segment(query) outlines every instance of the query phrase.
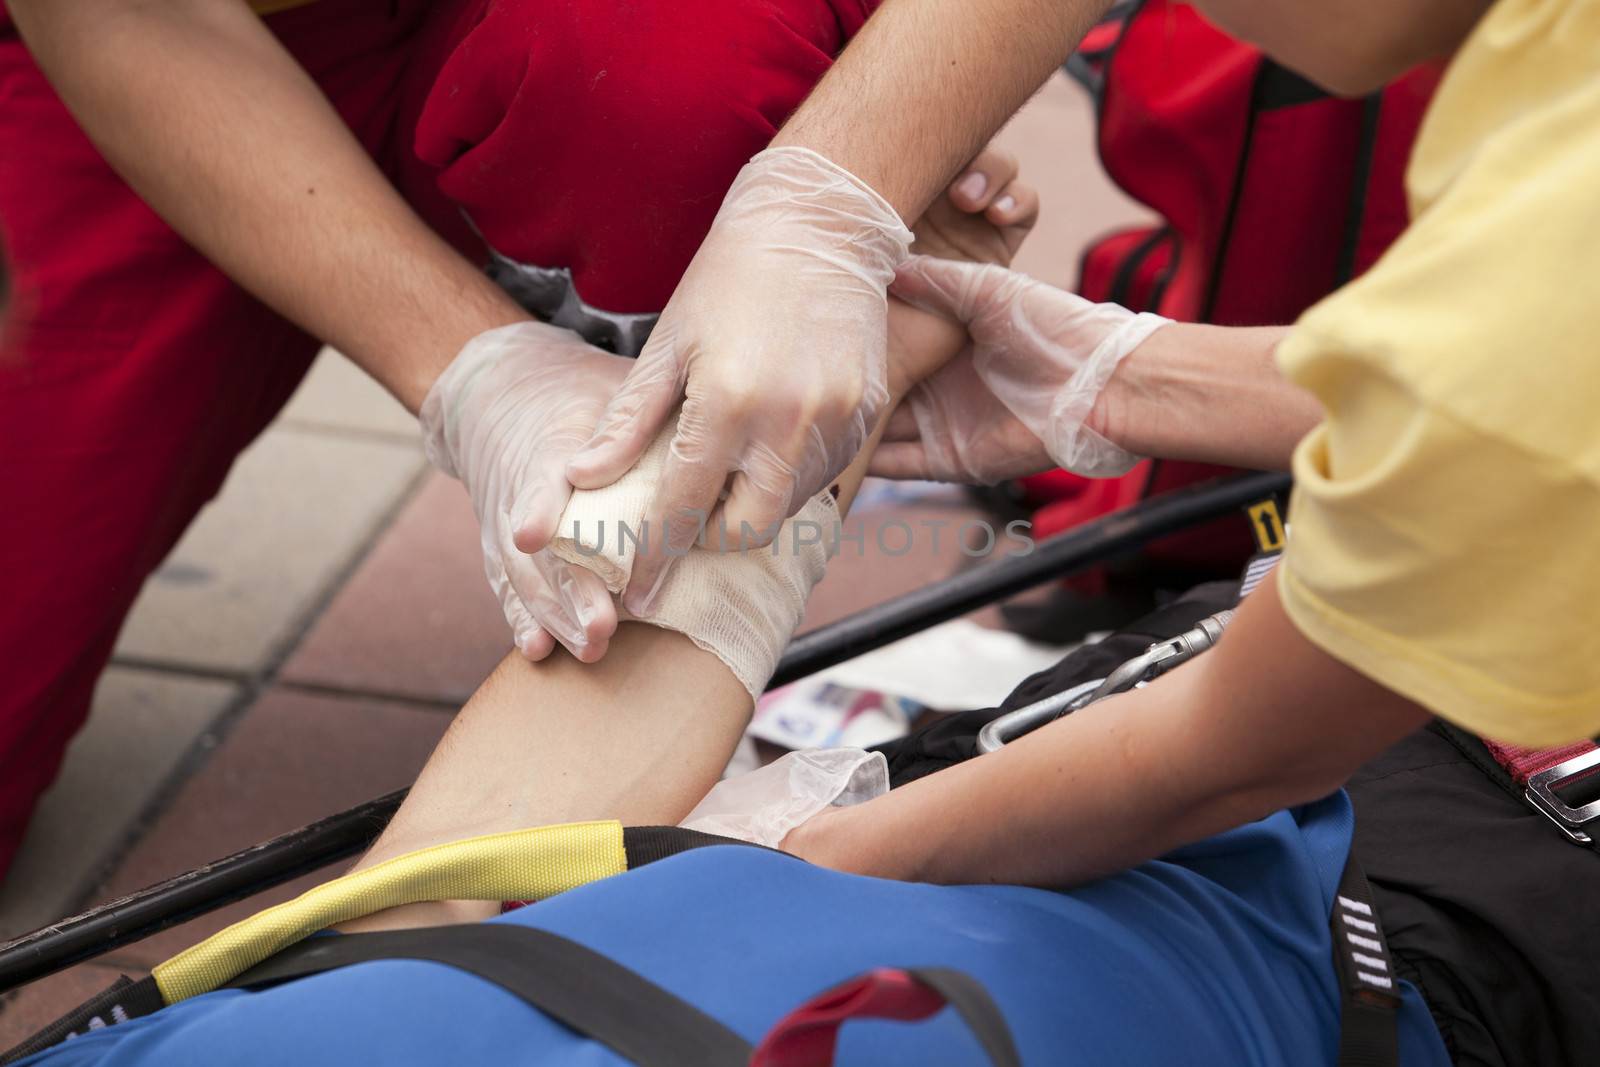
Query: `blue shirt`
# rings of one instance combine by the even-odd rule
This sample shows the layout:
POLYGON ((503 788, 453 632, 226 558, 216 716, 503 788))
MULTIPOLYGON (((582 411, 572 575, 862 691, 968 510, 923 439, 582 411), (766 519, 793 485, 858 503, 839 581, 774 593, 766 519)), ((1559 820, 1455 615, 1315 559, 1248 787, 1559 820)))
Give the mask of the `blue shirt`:
MULTIPOLYGON (((548 929, 593 947, 699 1006, 755 1043, 778 1018, 819 992, 876 966, 944 966, 965 970, 987 986, 1008 1019, 1026 1064, 1332 1064, 1339 1040, 1339 1001, 1327 921, 1351 836, 1351 808, 1343 793, 1211 838, 1111 878, 1066 892, 1004 886, 929 886, 843 875, 760 850, 731 847, 695 850, 491 920, 548 929)), ((91 1033, 25 1062, 103 1067, 405 1064, 617 1064, 617 1055, 568 1031, 492 984, 440 964, 379 960, 259 992, 221 991, 180 1003, 153 1016, 91 1033)), ((957 1064, 985 1062, 974 1040, 948 1009, 924 1023, 852 1022, 842 1030, 838 1064, 957 1064)), ((1406 986, 1400 1020, 1401 1063, 1413 1067, 1448 1067, 1443 1045, 1416 990, 1406 986)))

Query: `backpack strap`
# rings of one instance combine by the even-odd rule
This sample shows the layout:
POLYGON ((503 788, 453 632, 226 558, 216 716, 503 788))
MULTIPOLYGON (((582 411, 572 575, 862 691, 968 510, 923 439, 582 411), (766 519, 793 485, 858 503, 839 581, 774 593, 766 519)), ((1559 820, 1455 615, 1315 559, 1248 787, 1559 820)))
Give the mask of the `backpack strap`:
POLYGON ((1536 750, 1484 740, 1443 720, 1435 719, 1428 727, 1448 741, 1508 793, 1548 819, 1569 841, 1600 854, 1600 747, 1592 741, 1581 741, 1555 748, 1536 750))
POLYGON ((1342 873, 1330 919, 1335 963, 1341 994, 1341 1028, 1338 1067, 1398 1067, 1398 1015, 1400 996, 1392 960, 1369 885, 1352 852, 1342 873))
POLYGON ((165 1003, 153 978, 147 977, 136 981, 123 974, 109 987, 22 1042, 0 1055, 0 1065, 10 1064, 83 1034, 152 1014, 164 1007, 165 1003))
POLYGON ((495 984, 564 1025, 644 1067, 717 1067, 747 1064, 752 1047, 742 1037, 700 1009, 630 969, 574 941, 544 930, 503 923, 486 923, 317 938, 293 945, 236 978, 229 987, 257 989, 362 963, 385 959, 423 960, 451 966, 495 984))
POLYGON ((1020 1067, 1022 1062, 1004 1015, 982 984, 964 972, 946 968, 875 968, 819 994, 785 1016, 771 1028, 749 1061, 751 1067, 813 1067, 832 1063, 839 1027, 849 1019, 868 1018, 917 1021, 933 1016, 947 1005, 954 1009, 976 1037, 993 1067, 1020 1067))

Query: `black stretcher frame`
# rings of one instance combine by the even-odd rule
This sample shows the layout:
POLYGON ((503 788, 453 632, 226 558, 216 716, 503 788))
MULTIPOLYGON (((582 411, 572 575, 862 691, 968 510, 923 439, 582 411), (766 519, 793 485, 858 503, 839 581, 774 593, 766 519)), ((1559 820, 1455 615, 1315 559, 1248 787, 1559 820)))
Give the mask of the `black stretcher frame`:
MULTIPOLYGON (((768 686, 781 686, 1033 587, 1085 569, 1169 535, 1288 491, 1292 480, 1286 473, 1246 473, 1170 491, 1037 543, 1032 552, 962 572, 793 639, 768 686)), ((358 854, 379 835, 406 796, 404 788, 57 922, 0 945, 0 994, 358 854)))

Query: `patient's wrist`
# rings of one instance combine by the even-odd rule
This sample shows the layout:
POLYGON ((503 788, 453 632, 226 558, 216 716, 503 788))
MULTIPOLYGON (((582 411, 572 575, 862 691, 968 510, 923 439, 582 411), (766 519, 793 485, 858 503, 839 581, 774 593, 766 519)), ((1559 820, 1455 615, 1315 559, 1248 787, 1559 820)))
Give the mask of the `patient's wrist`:
POLYGON ((889 410, 915 386, 957 356, 967 342, 967 335, 963 326, 941 316, 890 297, 887 320, 888 342, 886 382, 890 395, 889 410))
MULTIPOLYGON (((681 633, 723 662, 755 700, 761 694, 802 615, 811 589, 820 580, 839 533, 839 511, 827 491, 807 502, 779 528, 768 546, 751 531, 705 529, 701 539, 669 572, 645 623, 681 633), (739 550, 741 543, 759 541, 763 546, 739 550)), ((615 597, 628 583, 638 552, 661 532, 644 527, 644 518, 665 466, 675 420, 657 438, 630 472, 602 489, 574 491, 548 549, 558 558, 596 573, 615 597)), ((618 619, 632 619, 617 597, 618 619)))

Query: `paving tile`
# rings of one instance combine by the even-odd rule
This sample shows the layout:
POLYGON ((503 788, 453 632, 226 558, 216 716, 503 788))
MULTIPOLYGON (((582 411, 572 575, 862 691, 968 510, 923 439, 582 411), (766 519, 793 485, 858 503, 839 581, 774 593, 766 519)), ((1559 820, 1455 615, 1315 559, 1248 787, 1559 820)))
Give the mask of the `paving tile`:
POLYGON ((208 506, 142 592, 116 650, 119 657, 227 672, 249 672, 261 668, 293 633, 303 616, 410 485, 425 462, 415 444, 355 438, 278 426, 271 429, 242 455, 218 499, 208 506))
POLYGON ((313 364, 307 376, 279 417, 284 424, 298 427, 332 429, 380 434, 411 440, 419 439, 417 420, 385 389, 349 360, 331 348, 324 348, 313 364))
POLYGON ((1094 112, 1086 93, 1059 73, 1020 111, 995 139, 998 146, 1014 153, 1021 163, 1020 175, 1040 191, 1042 211, 1038 224, 1019 254, 1014 266, 1052 284, 1069 287, 1075 283, 1080 255, 1089 241, 1114 229, 1151 218, 1151 213, 1125 196, 1111 182, 1099 164, 1094 138, 1094 112))
POLYGON ((142 977, 143 972, 125 972, 112 967, 90 964, 83 964, 37 981, 0 999, 0 1052, 10 1048, 109 986, 124 972, 132 978, 142 977))
POLYGON ((68 914, 100 867, 123 842, 158 790, 166 784, 184 755, 237 694, 237 685, 114 666, 101 678, 87 725, 71 745, 61 775, 43 798, 17 858, 0 891, 0 940, 27 931, 68 914))
MULTIPOLYGON (((411 783, 451 719, 445 713, 370 700, 335 698, 275 687, 252 707, 110 878, 97 899, 114 898, 411 783)), ((294 894, 325 875, 309 878, 120 950, 117 956, 150 966, 230 923, 294 894)))
POLYGON ((284 680, 457 703, 464 702, 511 647, 509 629, 484 577, 477 525, 467 495, 458 482, 433 472, 426 480, 285 664, 281 676, 284 680))

